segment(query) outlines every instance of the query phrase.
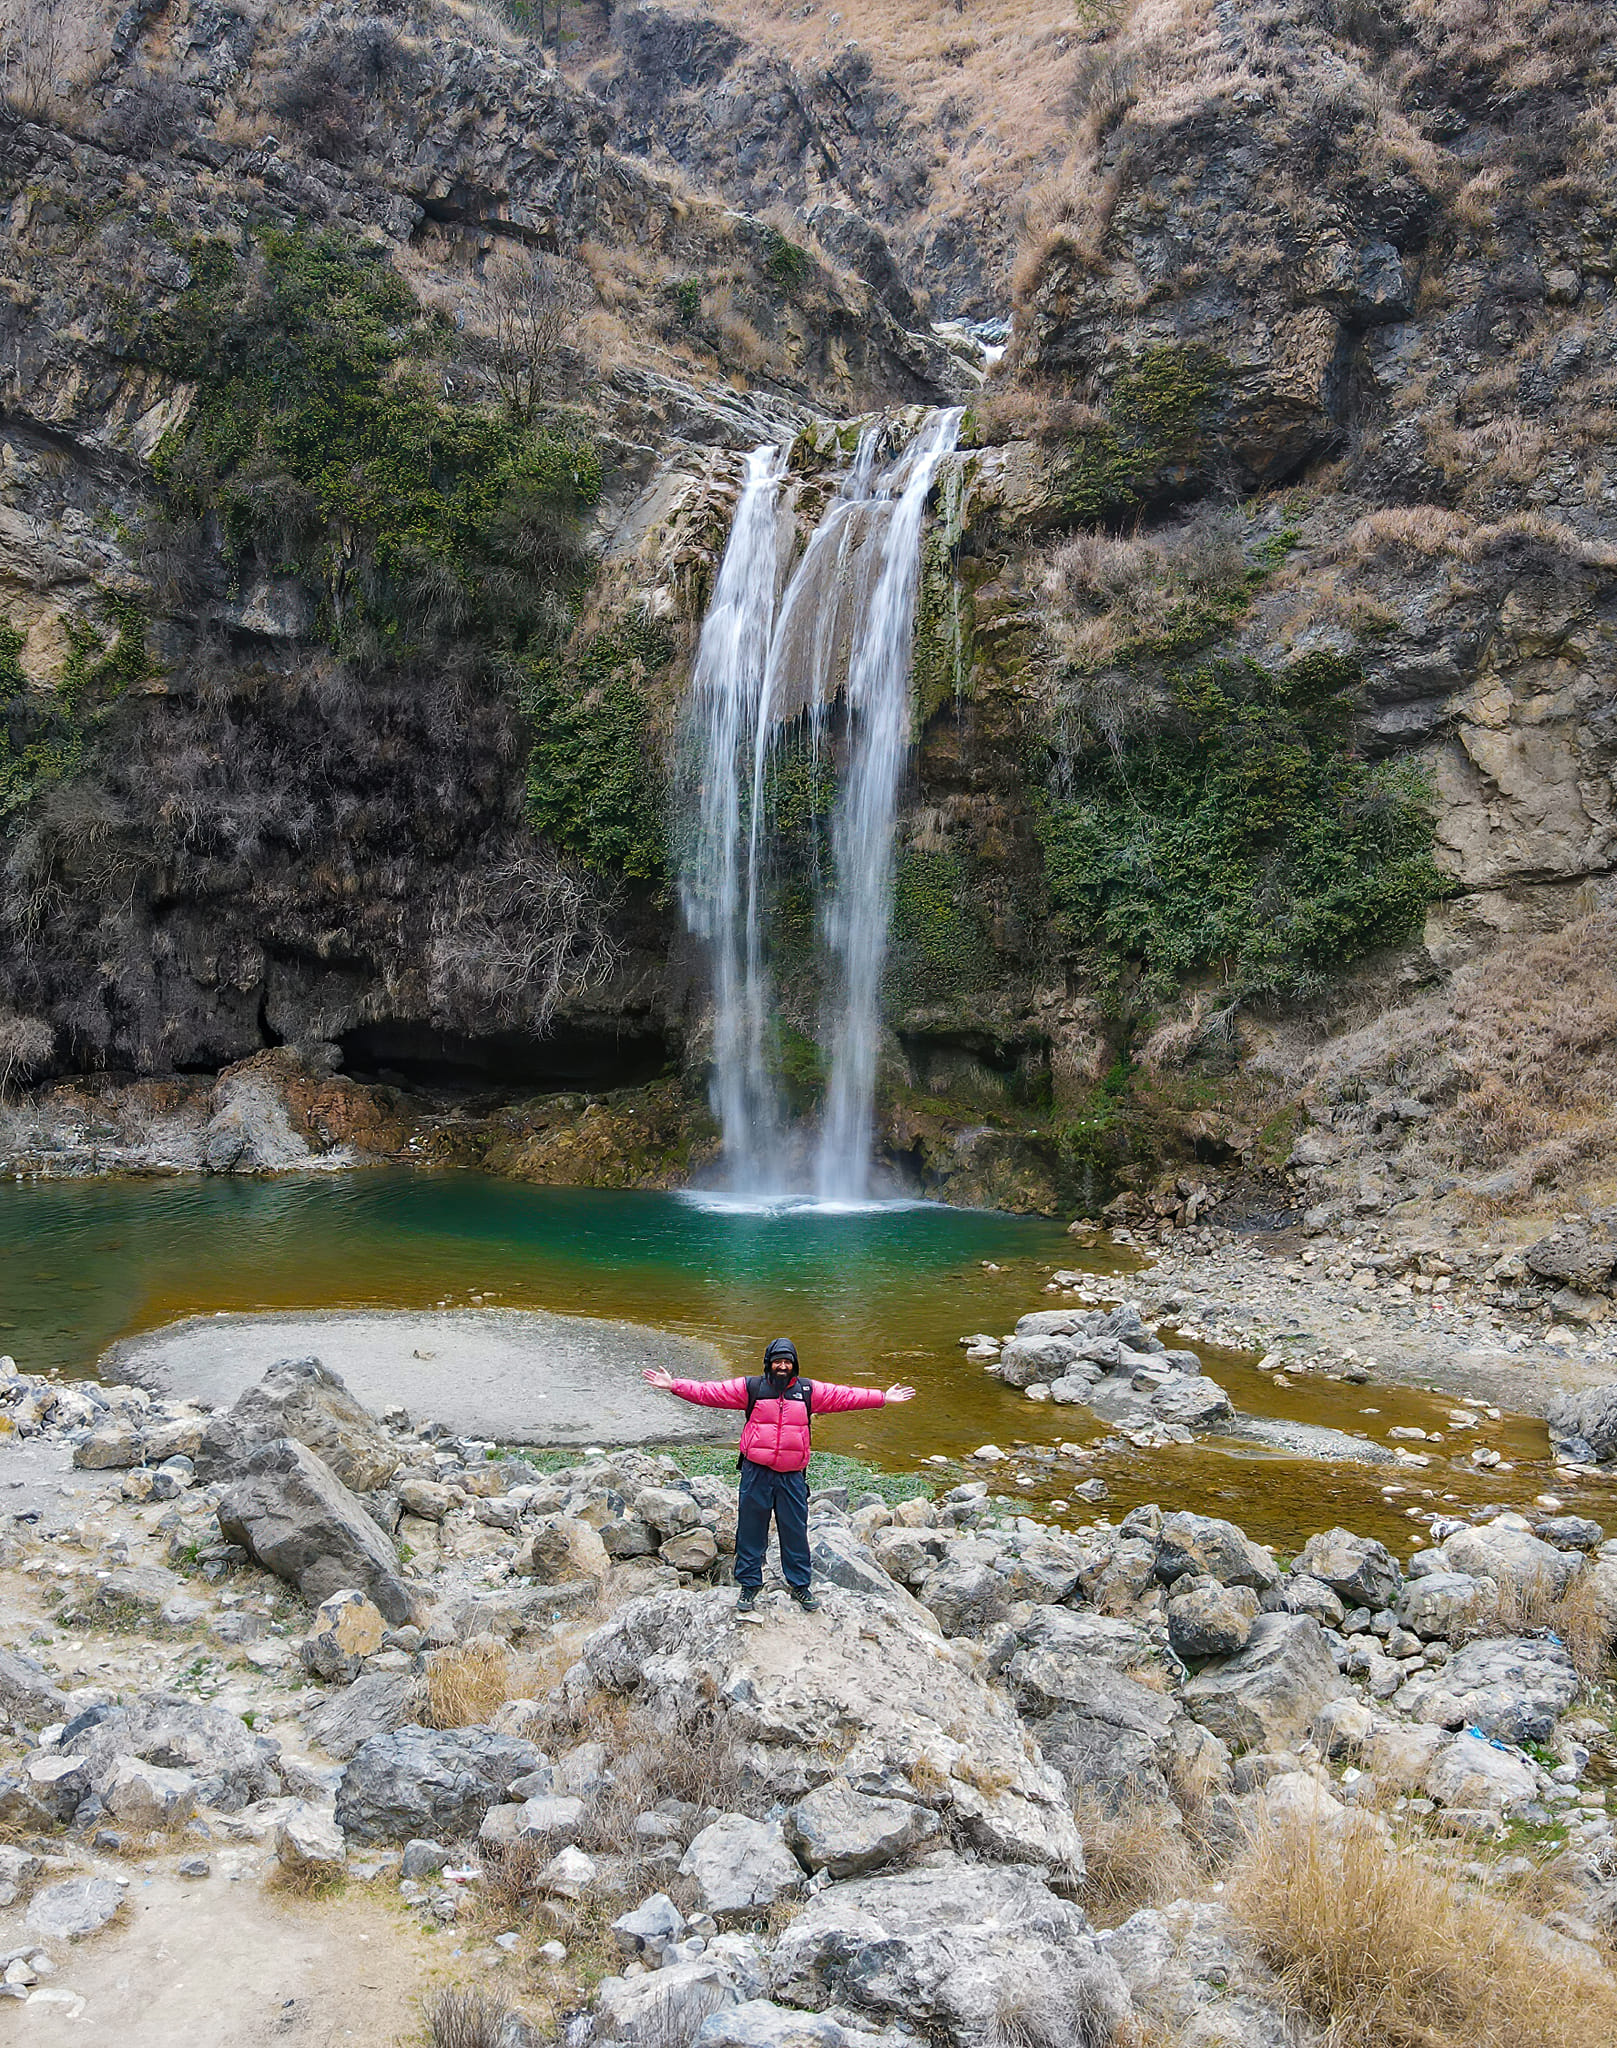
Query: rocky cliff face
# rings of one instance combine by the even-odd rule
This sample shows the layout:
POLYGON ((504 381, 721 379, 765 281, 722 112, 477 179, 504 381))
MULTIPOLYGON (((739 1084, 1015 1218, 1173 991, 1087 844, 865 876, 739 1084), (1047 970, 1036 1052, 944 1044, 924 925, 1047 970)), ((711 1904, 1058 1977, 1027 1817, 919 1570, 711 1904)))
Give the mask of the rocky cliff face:
MULTIPOLYGON (((1485 30, 1444 0, 1372 7, 1135 5, 1079 45, 1032 15, 931 52, 862 13, 835 50, 768 11, 626 8, 583 23, 564 75, 533 43, 471 15, 254 17, 181 1, 127 15, 73 97, 0 115, 8 288, 0 309, 0 678, 6 689, 0 1071, 214 1070, 274 1047, 336 1046, 358 1075, 599 1093, 683 1071, 672 1097, 624 1100, 602 1164, 553 1107, 475 1139, 512 1170, 665 1180, 703 1154, 701 977, 676 935, 663 816, 672 724, 748 446, 792 434, 805 528, 837 452, 816 419, 976 390, 982 361, 950 354, 921 312, 992 313, 1023 207, 1011 364, 973 403, 928 529, 916 656, 917 772, 901 824, 883 1101, 891 1157, 937 1192, 1046 1209, 1219 1160, 1285 1170, 1299 1115, 1401 1086, 1480 948, 1528 944, 1611 907, 1617 545, 1613 492, 1612 54, 1596 20, 1513 0, 1485 30), (537 383, 512 370, 502 282, 539 262, 551 303, 537 383), (967 168, 1014 114, 1013 61, 1038 99, 1010 187, 967 168), (1371 1034, 1347 1062, 1324 1045, 1345 1024, 1371 1034), (959 108, 992 106, 999 127, 955 133, 959 108)), ((1400 1182, 1292 1161, 1314 1196, 1390 1207, 1445 1178, 1435 1153, 1400 1182)), ((1476 1079, 1461 1062, 1428 1105, 1460 1114, 1476 1079)), ((1469 1057, 1497 1066, 1497 1032, 1468 1030, 1469 1057)))

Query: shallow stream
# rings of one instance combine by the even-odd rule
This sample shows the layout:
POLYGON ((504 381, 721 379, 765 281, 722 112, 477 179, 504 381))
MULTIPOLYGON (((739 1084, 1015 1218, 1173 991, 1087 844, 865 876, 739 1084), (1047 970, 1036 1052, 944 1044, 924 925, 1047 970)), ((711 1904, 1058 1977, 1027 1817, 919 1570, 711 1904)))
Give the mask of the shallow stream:
MULTIPOLYGON (((651 1323, 714 1341, 740 1372, 754 1370, 765 1340, 791 1334, 810 1376, 918 1387, 915 1404, 830 1419, 816 1432, 820 1446, 901 1470, 934 1456, 957 1462, 988 1441, 1014 1454, 999 1466, 965 1465, 1014 1500, 1065 1501, 1079 1480, 1103 1477, 1110 1517, 1145 1499, 1231 1517, 1260 1538, 1288 1548, 1335 1521, 1408 1550, 1417 1532, 1406 1511, 1489 1501, 1526 1509, 1552 1487, 1568 1504, 1617 1526, 1617 1490, 1588 1482, 1575 1493, 1554 1480, 1543 1423, 1510 1415, 1456 1433, 1445 1419, 1458 1406, 1450 1396, 1306 1376, 1278 1389, 1250 1355, 1196 1346, 1240 1413, 1334 1426, 1385 1443, 1393 1426, 1444 1431, 1427 1469, 1318 1462, 1218 1436, 1153 1451, 1124 1446, 1078 1461, 1052 1454, 1061 1443, 1091 1446, 1109 1433, 1087 1409, 1032 1403, 965 1361, 957 1339, 976 1330, 1004 1336, 1021 1313, 1052 1304, 1042 1291, 1052 1267, 1112 1269, 1119 1254, 1082 1255, 1055 1223, 931 1205, 762 1213, 668 1195, 539 1188, 474 1175, 381 1171, 277 1178, 77 1181, 0 1186, 0 1344, 24 1369, 89 1374, 112 1342, 196 1314, 296 1309, 538 1307, 651 1323), (1515 1470, 1479 1475, 1467 1460, 1478 1442, 1499 1450, 1515 1470)), ((1075 1500, 1057 1518, 1087 1522, 1098 1510, 1075 1500)))

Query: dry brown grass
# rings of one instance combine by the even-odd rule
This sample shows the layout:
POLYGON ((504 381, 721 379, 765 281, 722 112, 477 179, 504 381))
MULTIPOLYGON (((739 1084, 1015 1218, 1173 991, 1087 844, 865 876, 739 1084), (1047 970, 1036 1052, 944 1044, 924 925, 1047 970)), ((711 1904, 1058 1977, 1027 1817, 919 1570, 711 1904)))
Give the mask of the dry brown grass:
POLYGON ((1162 1807, 1135 1800, 1115 1808, 1082 1789, 1074 1795, 1073 1812, 1084 1844, 1086 1871, 1083 1903, 1100 1925, 1114 1926, 1142 1907, 1163 1905, 1197 1891, 1203 1875, 1192 1843, 1177 1815, 1162 1807))
POLYGON ((1552 1631, 1566 1647, 1581 1678, 1592 1683, 1609 1677, 1617 1615, 1598 1596, 1598 1580, 1589 1566, 1584 1563, 1560 1591, 1547 1573, 1525 1584, 1501 1582, 1496 1599, 1455 1629, 1454 1645, 1480 1637, 1513 1636, 1543 1630, 1552 1631))
POLYGON ((1047 656, 1057 670, 1073 676, 1093 675, 1128 657, 1132 648, 1167 637, 1198 602, 1239 588, 1244 571, 1239 521, 1227 511, 1206 507, 1183 525, 1130 536, 1078 533, 1047 550, 1037 568, 1044 599, 1047 656))
POLYGON ((1487 1896, 1411 1849, 1399 1849, 1366 1827, 1327 1837, 1307 1829, 1275 1828, 1261 1832, 1235 1866, 1225 1897, 1278 1977, 1283 2003, 1325 2030, 1332 2048, 1613 2048, 1617 2041, 1617 1990, 1610 1977, 1502 1902, 1487 1896))
POLYGON ((1437 1111, 1408 1144, 1419 1152, 1414 1162, 1472 1178, 1469 1201, 1479 1215, 1500 1214, 1528 1203, 1538 1189, 1608 1173, 1617 1162, 1617 913, 1601 912, 1570 922, 1552 934, 1505 936, 1489 954, 1457 971, 1447 987, 1380 1013, 1373 1021, 1320 1045, 1282 1032, 1254 1060, 1255 1068, 1348 1104, 1392 1087, 1430 1100, 1437 1111))
POLYGON ((482 1636, 435 1652, 427 1659, 425 1720, 430 1726, 442 1729, 486 1724, 511 1695, 512 1664, 509 1646, 498 1637, 482 1636))

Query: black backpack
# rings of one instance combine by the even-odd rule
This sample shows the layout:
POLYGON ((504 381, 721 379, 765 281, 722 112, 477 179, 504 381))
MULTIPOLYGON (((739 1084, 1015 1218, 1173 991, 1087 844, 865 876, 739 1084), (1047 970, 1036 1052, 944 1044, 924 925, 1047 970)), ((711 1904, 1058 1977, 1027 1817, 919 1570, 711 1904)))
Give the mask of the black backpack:
MULTIPOLYGON (((745 1381, 746 1391, 745 1421, 749 1421, 757 1401, 763 1398, 800 1399, 806 1408, 810 1422, 812 1418, 812 1383, 800 1377, 793 1382, 784 1395, 771 1396, 767 1374, 748 1376, 745 1381)), ((742 1470, 746 1462, 738 1451, 737 1470, 742 1470)))

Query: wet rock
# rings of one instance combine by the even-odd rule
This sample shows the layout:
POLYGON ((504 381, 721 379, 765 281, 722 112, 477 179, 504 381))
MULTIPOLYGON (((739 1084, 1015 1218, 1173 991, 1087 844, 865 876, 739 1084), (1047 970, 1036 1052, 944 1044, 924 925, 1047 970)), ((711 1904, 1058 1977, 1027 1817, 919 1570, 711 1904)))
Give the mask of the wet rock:
POLYGON ((12 1720, 35 1728, 67 1718, 67 1697, 41 1664, 20 1652, 0 1646, 0 1711, 12 1720))
POLYGON ((308 1737, 335 1758, 348 1759, 373 1737, 398 1730, 412 1719, 419 1703, 420 1685, 411 1673, 376 1672, 363 1674, 348 1687, 320 1705, 307 1717, 308 1737))
POLYGON ((1174 1513, 1165 1518, 1156 1542, 1154 1569, 1157 1577, 1167 1584, 1187 1572, 1200 1576, 1209 1576, 1226 1585, 1246 1585, 1259 1592, 1278 1583, 1280 1575, 1269 1552, 1251 1541, 1235 1524, 1224 1520, 1187 1513, 1174 1513))
POLYGON ((207 1480, 230 1476, 255 1450, 281 1439, 292 1439, 314 1452, 345 1488, 364 1494, 384 1486, 399 1466, 399 1453, 374 1417, 350 1394, 342 1377, 315 1358, 284 1360, 269 1368, 260 1384, 245 1391, 229 1410, 215 1414, 208 1422, 195 1455, 197 1478, 207 1480))
POLYGON ((1296 1569, 1326 1583, 1347 1607, 1366 1605, 1373 1611, 1392 1606, 1403 1583, 1399 1565, 1382 1544, 1338 1527, 1309 1538, 1296 1562, 1296 1569))
POLYGON ((1181 1696, 1187 1711, 1233 1749, 1285 1748, 1301 1741, 1322 1705, 1348 1691, 1320 1626, 1309 1617, 1272 1613, 1258 1616, 1246 1646, 1233 1657, 1208 1665, 1185 1685, 1181 1696))
POLYGON ((1170 1647, 1183 1662, 1192 1663, 1231 1655, 1245 1647, 1260 1608, 1257 1594, 1248 1586, 1225 1587, 1213 1582, 1176 1594, 1169 1600, 1167 1612, 1170 1647))
POLYGON ((755 1821, 730 1813, 701 1831, 692 1841, 679 1867, 681 1875, 693 1879, 702 1910, 717 1915, 767 1907, 802 1883, 802 1869, 786 1844, 781 1824, 755 1821))
POLYGON ((1394 1610, 1399 1624, 1424 1640, 1449 1639, 1463 1626, 1492 1611, 1499 1597, 1496 1580, 1460 1572, 1436 1571, 1406 1581, 1394 1610))
POLYGON ((845 1780, 834 1780, 812 1792, 785 1816, 785 1839, 800 1860, 811 1872, 827 1871, 835 1879, 862 1875, 898 1860, 939 1832, 938 1815, 914 1802, 869 1796, 854 1792, 845 1780))
POLYGON ((1054 2038, 1071 2039, 1083 2020, 1102 2040, 1130 2014, 1127 1989, 1078 1908, 1062 1900, 1029 1871, 970 1864, 943 1855, 912 1871, 834 1884, 809 1901, 785 1931, 770 1960, 771 1993, 779 2001, 816 2008, 832 2005, 921 2028, 932 2038, 972 2045, 1002 2038, 1008 2014, 1066 2015, 1068 2025, 1054 2038))
POLYGON ((1418 1673, 1405 1684, 1396 1701, 1400 1710, 1430 1724, 1456 1729, 1469 1726, 1514 1744, 1549 1741, 1559 1717, 1569 1709, 1578 1692, 1578 1678, 1569 1653, 1557 1642, 1528 1636, 1476 1640, 1460 1647, 1439 1671, 1418 1673))
POLYGON ((315 1604, 349 1588, 363 1591, 393 1626, 412 1622, 419 1602, 401 1577, 396 1551, 376 1523, 321 1459, 299 1442, 283 1438, 260 1445, 235 1470, 216 1512, 224 1540, 239 1543, 261 1564, 297 1588, 315 1604))
POLYGON ((275 1832, 275 1852, 277 1861, 283 1869, 303 1877, 322 1878, 340 1873, 346 1862, 346 1844, 332 1808, 300 1801, 292 1806, 275 1832))
POLYGON ((358 1590, 347 1589, 322 1602, 316 1613, 313 1629, 299 1646, 299 1658, 304 1669, 321 1678, 348 1684, 359 1674, 363 1658, 381 1649, 386 1628, 385 1619, 374 1603, 358 1590))
POLYGON ((336 1805, 336 1819, 346 1837, 362 1843, 403 1842, 419 1835, 455 1841, 474 1837, 488 1808, 502 1799, 513 1781, 541 1765, 541 1754, 529 1743, 482 1728, 431 1730, 411 1725, 374 1737, 357 1752, 345 1770, 336 1805))
POLYGON ((119 1914, 126 1900, 128 1879, 96 1876, 71 1878, 37 1891, 27 1910, 26 1923, 30 1931, 46 1942, 82 1939, 103 1929, 119 1914))

